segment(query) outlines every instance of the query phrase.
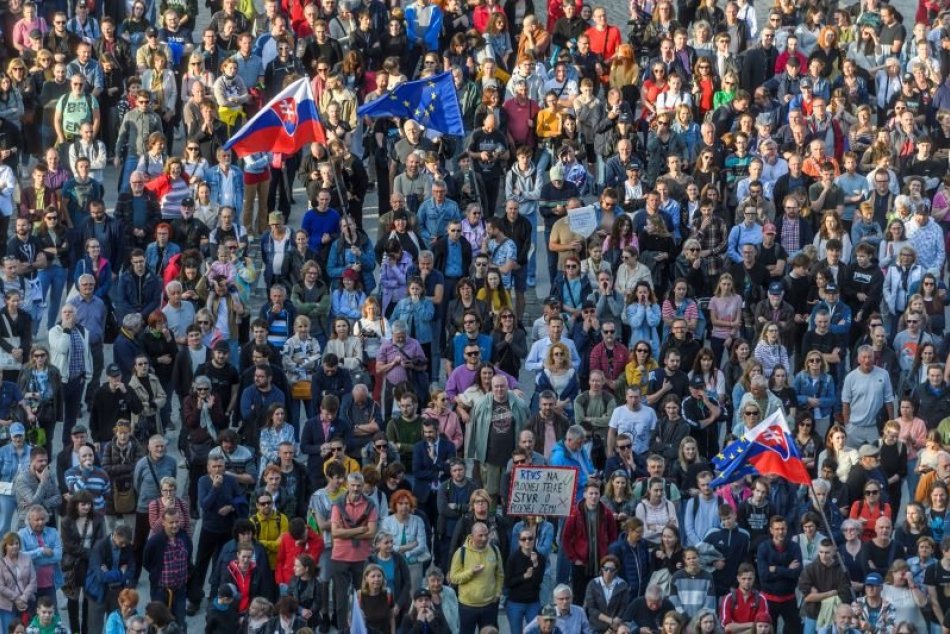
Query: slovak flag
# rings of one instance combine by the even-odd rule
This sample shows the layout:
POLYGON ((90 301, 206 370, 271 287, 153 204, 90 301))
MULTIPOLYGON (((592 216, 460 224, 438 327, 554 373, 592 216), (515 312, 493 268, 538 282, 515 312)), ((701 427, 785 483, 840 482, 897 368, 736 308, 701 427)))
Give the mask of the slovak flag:
POLYGON ((812 481, 803 463, 782 411, 777 411, 753 428, 746 431, 745 435, 726 446, 723 451, 712 460, 717 475, 710 485, 715 488, 736 481, 748 475, 778 475, 793 483, 809 486, 812 481))
POLYGON ((253 117, 225 144, 224 148, 234 150, 240 157, 257 152, 279 152, 285 154, 293 154, 303 147, 313 142, 326 143, 326 138, 313 96, 311 85, 308 79, 304 77, 289 85, 270 101, 253 117))

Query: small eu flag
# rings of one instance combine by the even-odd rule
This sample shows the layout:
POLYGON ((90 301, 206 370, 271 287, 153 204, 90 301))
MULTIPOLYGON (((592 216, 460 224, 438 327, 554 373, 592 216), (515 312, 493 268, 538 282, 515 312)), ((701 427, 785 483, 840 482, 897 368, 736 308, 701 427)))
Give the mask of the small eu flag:
POLYGON ((358 108, 358 115, 376 118, 386 116, 414 119, 428 129, 449 135, 461 136, 465 134, 460 107, 451 72, 444 72, 438 75, 414 81, 401 83, 390 92, 358 108))

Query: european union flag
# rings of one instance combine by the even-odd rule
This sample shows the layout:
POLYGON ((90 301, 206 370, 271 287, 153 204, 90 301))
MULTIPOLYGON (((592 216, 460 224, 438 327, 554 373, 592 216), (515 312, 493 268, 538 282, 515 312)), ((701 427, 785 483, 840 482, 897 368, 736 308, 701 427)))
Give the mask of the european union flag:
POLYGON ((452 136, 464 136, 465 132, 462 119, 462 115, 451 72, 445 72, 431 77, 400 84, 390 92, 358 108, 358 116, 383 117, 388 116, 413 119, 428 129, 452 136))

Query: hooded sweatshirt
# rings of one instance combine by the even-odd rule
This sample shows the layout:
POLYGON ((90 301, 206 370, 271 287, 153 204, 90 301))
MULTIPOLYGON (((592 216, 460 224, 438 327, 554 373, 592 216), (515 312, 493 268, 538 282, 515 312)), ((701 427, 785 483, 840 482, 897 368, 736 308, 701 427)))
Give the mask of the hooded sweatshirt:
POLYGON ((454 554, 449 575, 452 583, 458 585, 458 600, 461 605, 478 608, 487 606, 497 600, 501 595, 504 579, 503 562, 499 549, 490 544, 480 549, 475 546, 470 534, 466 539, 464 545, 454 554), (480 563, 485 567, 477 574, 473 568, 480 563))

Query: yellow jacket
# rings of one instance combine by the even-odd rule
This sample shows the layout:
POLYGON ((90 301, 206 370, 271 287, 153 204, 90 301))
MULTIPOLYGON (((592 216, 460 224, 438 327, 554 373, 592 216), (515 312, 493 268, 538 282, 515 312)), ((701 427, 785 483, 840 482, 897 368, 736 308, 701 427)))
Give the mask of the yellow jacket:
POLYGON ((501 596, 504 580, 503 567, 504 563, 497 547, 491 544, 480 550, 473 546, 471 535, 466 538, 465 544, 454 553, 451 564, 449 578, 458 588, 458 600, 460 604, 472 607, 484 607, 498 600, 501 596), (485 567, 477 573, 472 568, 480 563, 485 567))
POLYGON ((289 530, 288 521, 287 516, 276 511, 272 511, 270 515, 265 518, 259 511, 250 517, 250 522, 254 525, 257 539, 264 548, 267 553, 271 570, 275 570, 276 560, 281 536, 289 530))

